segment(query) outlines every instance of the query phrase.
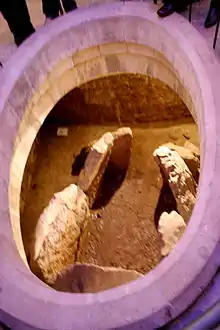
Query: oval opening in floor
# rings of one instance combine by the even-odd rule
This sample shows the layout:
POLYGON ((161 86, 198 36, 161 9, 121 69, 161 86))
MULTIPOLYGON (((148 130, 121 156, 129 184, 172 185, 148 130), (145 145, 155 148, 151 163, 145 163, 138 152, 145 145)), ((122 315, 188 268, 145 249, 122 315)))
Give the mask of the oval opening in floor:
POLYGON ((46 283, 60 291, 77 292, 98 292, 130 281, 150 271, 170 252, 184 232, 194 204, 199 175, 199 139, 196 125, 185 105, 176 93, 159 80, 142 75, 118 74, 95 79, 76 88, 61 99, 50 113, 39 131, 28 158, 22 184, 20 209, 22 234, 27 258, 33 272, 46 283), (119 141, 116 157, 112 156, 118 137, 119 141), (57 193, 65 190, 68 196, 67 200, 57 193), (68 203, 68 197, 74 195, 74 205, 68 203), (103 143, 105 148, 100 152, 99 147, 103 143), (164 152, 168 158, 163 164, 164 152), (175 167, 168 165, 174 160, 175 167))

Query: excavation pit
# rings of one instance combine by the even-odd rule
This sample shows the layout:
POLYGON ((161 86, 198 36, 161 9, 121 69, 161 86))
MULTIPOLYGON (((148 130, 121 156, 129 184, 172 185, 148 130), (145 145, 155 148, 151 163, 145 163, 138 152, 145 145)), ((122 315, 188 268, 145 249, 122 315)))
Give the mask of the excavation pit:
POLYGON ((153 157, 153 152, 158 146, 171 142, 183 146, 185 142, 189 141, 199 146, 199 139, 196 125, 188 110, 177 94, 169 87, 157 79, 142 75, 128 74, 117 74, 93 80, 74 89, 61 99, 47 117, 38 134, 26 165, 21 193, 21 225, 23 240, 28 260, 29 260, 33 243, 33 236, 39 218, 44 209, 48 204, 53 195, 71 184, 78 184, 79 174, 85 160, 79 161, 81 152, 88 145, 97 140, 106 132, 112 132, 125 125, 132 127, 133 139, 129 165, 124 172, 107 167, 99 196, 91 211, 91 218, 82 234, 78 248, 77 256, 72 258, 72 263, 76 262, 109 267, 119 267, 144 274, 150 271, 162 260, 161 251, 162 241, 157 229, 157 225, 162 212, 170 212, 177 209, 176 202, 168 184, 162 178, 160 170, 153 157), (60 136, 62 129, 65 134, 60 136))

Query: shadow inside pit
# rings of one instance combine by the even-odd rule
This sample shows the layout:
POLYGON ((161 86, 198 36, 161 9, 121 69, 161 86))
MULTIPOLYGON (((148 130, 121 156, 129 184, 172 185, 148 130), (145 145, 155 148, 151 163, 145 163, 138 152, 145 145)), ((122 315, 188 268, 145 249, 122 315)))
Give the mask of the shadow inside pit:
POLYGON ((110 161, 105 171, 102 182, 100 186, 100 190, 97 198, 92 208, 95 209, 99 209, 107 205, 113 196, 116 192, 121 186, 125 178, 127 173, 128 167, 124 168, 126 169, 121 169, 110 161))
POLYGON ((80 173, 85 164, 85 162, 90 150, 89 146, 85 146, 87 147, 82 148, 79 154, 75 156, 74 154, 74 159, 72 164, 72 168, 71 175, 74 176, 78 176, 80 173))
POLYGON ((169 213, 173 211, 177 211, 177 206, 176 201, 171 190, 169 186, 169 184, 164 182, 162 187, 161 190, 157 205, 155 211, 154 215, 154 219, 156 227, 157 229, 160 217, 163 212, 165 212, 169 213))

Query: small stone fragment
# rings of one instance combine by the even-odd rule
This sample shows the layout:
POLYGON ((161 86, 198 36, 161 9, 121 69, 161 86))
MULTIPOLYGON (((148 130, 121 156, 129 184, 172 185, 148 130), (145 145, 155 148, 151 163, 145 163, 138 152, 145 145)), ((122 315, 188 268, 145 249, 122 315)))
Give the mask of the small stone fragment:
POLYGON ((74 262, 79 238, 87 223, 89 215, 88 200, 86 196, 80 188, 73 184, 58 193, 55 193, 49 204, 44 210, 40 217, 36 228, 33 249, 31 256, 30 265, 33 272, 48 284, 52 284, 55 282, 57 275, 61 273, 66 267, 74 262))
POLYGON ((162 248, 161 247, 161 252, 162 256, 167 256, 176 245, 178 241, 181 237, 186 229, 186 225, 183 219, 176 211, 172 211, 169 215, 167 212, 163 212, 160 217, 158 226, 158 230, 162 237, 163 243, 164 244, 162 248))
POLYGON ((196 154, 189 149, 189 148, 176 145, 172 143, 168 143, 164 146, 166 146, 170 149, 177 152, 182 157, 192 174, 194 178, 197 178, 198 176, 198 171, 200 167, 200 162, 199 157, 195 155, 196 154))
POLYGON ((89 199, 89 204, 91 208, 94 203, 100 190, 100 187, 106 167, 107 167, 110 156, 112 150, 113 142, 113 135, 108 132, 101 137, 92 147, 86 159, 84 167, 80 173, 78 184, 81 189, 86 193, 89 199))
POLYGON ((91 264, 81 264, 77 263, 69 267, 58 277, 56 282, 53 288, 59 291, 78 293, 94 293, 109 289, 126 283, 136 279, 144 275, 132 270, 128 270, 121 268, 107 267, 103 267, 91 264))
POLYGON ((133 135, 132 134, 132 130, 128 127, 123 127, 112 133, 114 138, 112 152, 111 151, 110 162, 114 165, 121 170, 125 170, 127 169, 129 165, 131 152, 133 135))
POLYGON ((57 132, 57 136, 62 137, 60 136, 64 137, 68 136, 68 127, 58 127, 57 132))
POLYGON ((196 193, 197 185, 189 169, 184 161, 176 151, 170 149, 166 146, 162 146, 154 151, 154 157, 160 168, 164 178, 169 184, 177 203, 177 208, 179 212, 187 224, 192 212, 196 198, 196 193))

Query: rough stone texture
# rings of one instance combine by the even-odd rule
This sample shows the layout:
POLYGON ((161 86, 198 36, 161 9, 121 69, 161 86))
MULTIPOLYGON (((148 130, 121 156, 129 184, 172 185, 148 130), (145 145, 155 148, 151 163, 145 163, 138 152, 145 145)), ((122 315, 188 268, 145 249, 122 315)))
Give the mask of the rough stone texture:
POLYGON ((198 151, 196 147, 191 143, 187 141, 184 146, 184 147, 176 145, 172 143, 169 143, 164 146, 166 146, 171 150, 178 152, 178 153, 182 158, 185 162, 191 172, 195 180, 198 181, 198 173, 200 166, 200 159, 197 151, 198 151), (192 151, 195 150, 194 152, 192 151))
POLYGON ((115 166, 121 170, 127 170, 129 164, 131 152, 133 135, 132 136, 132 131, 131 129, 127 127, 123 127, 112 133, 114 138, 113 142, 113 146, 110 157, 110 162, 115 165, 115 166))
MULTIPOLYGON (((123 127, 111 133, 113 137, 113 145, 110 154, 109 162, 114 166, 115 166, 120 170, 124 170, 128 168, 130 157, 132 145, 132 141, 133 137, 131 129, 127 127, 123 127)), ((91 152, 93 147, 97 142, 96 140, 90 142, 81 149, 80 153, 75 156, 74 161, 72 165, 72 175, 78 175, 82 169, 85 163, 89 153, 91 152)))
POLYGON ((75 260, 75 256, 77 252, 78 242, 81 233, 86 225, 89 212, 86 195, 75 185, 71 185, 62 191, 55 194, 47 207, 42 214, 36 227, 35 238, 33 249, 33 253, 31 256, 31 268, 34 273, 45 281, 46 283, 51 284, 55 281, 57 276, 61 271, 75 260))
POLYGON ((183 219, 176 211, 172 211, 169 215, 167 212, 163 212, 160 217, 158 225, 158 230, 162 237, 163 242, 164 244, 162 248, 161 247, 161 252, 162 256, 167 256, 176 245, 176 244, 185 231, 186 225, 183 219))
POLYGON ((176 151, 172 150, 165 146, 162 146, 154 151, 154 155, 155 159, 159 166, 164 177, 168 182, 175 198, 177 204, 177 208, 179 212, 184 219, 186 223, 187 223, 192 213, 196 198, 196 190, 197 186, 195 181, 186 164, 179 154, 176 151))
POLYGON ((115 168, 123 171, 127 170, 129 163, 131 151, 132 143, 132 132, 130 128, 123 127, 112 133, 109 132, 104 134, 101 138, 92 145, 85 147, 85 153, 89 149, 91 149, 85 161, 85 165, 80 173, 78 183, 79 187, 86 193, 89 198, 89 203, 90 207, 92 207, 97 198, 100 191, 102 181, 105 171, 109 164, 115 168))
POLYGON ((84 167, 81 172, 79 177, 78 184, 81 189, 86 193, 89 199, 89 204, 91 208, 96 199, 99 192, 100 186, 101 181, 102 181, 105 170, 108 164, 113 144, 113 135, 108 132, 101 137, 91 148, 91 150, 87 157, 84 167))
POLYGON ((78 293, 93 293, 109 289, 126 283, 130 281, 135 280, 143 275, 135 271, 127 270, 122 268, 108 267, 103 267, 95 265, 89 264, 76 264, 69 267, 62 275, 58 277, 56 282, 54 286, 53 286, 56 290, 60 291, 78 293))

